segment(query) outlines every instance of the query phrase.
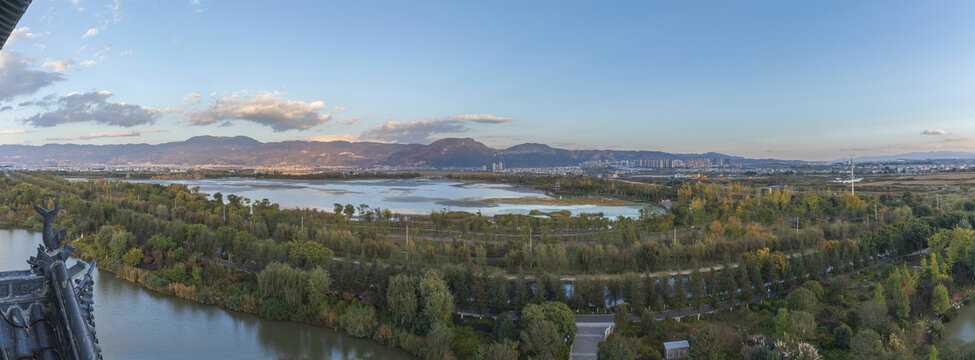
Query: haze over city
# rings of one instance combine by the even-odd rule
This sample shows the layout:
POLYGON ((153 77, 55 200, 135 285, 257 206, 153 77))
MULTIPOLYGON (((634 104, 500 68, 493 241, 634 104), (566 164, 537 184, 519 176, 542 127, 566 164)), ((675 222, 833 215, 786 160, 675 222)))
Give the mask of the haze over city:
POLYGON ((444 137, 470 137, 497 148, 533 141, 567 149, 657 150, 671 152, 716 152, 754 158, 821 160, 911 152, 975 150, 975 71, 974 23, 975 3, 960 1, 925 3, 874 1, 850 3, 714 2, 703 4, 623 2, 610 5, 575 2, 404 3, 400 2, 299 3, 191 1, 34 1, 0 54, 0 143, 40 145, 50 143, 106 144, 179 142, 195 135, 248 136, 263 142, 300 139, 425 143, 444 137))

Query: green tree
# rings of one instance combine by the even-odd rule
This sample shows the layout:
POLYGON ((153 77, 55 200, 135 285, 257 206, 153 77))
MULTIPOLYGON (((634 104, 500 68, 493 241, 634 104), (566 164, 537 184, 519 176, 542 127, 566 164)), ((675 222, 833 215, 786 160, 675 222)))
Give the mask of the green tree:
POLYGON ((872 359, 877 358, 883 354, 883 344, 880 335, 875 331, 871 329, 863 329, 858 331, 851 341, 850 349, 855 357, 861 359, 872 359))
POLYGON ((506 339, 502 341, 494 343, 486 347, 481 356, 480 359, 485 360, 517 360, 519 357, 519 353, 517 349, 517 344, 510 340, 506 339))
POLYGON ((841 324, 841 325, 833 329, 833 335, 836 348, 845 349, 849 348, 850 344, 853 334, 852 330, 849 326, 845 324, 841 324))
POLYGON ((788 309, 794 311, 804 311, 815 312, 818 304, 816 296, 813 292, 805 288, 801 287, 795 289, 787 296, 786 301, 788 309))
POLYGON ((149 239, 148 243, 152 250, 170 251, 176 248, 177 245, 173 238, 162 234, 156 234, 149 239))
POLYGON ((346 330, 349 334, 356 337, 365 338, 371 337, 378 324, 377 322, 374 308, 370 306, 364 306, 356 304, 348 308, 345 313, 345 321, 343 322, 346 330))
POLYGON ((416 315, 417 307, 417 302, 416 291, 413 278, 403 274, 399 274, 390 278, 389 285, 387 291, 387 306, 399 325, 404 325, 409 324, 416 315))
POLYGON ((476 351, 479 345, 478 339, 473 329, 468 326, 454 326, 453 328, 452 343, 451 348, 456 356, 461 360, 473 359, 476 351))
POLYGON ((440 321, 433 324, 426 338, 426 359, 447 359, 450 354, 453 337, 452 329, 440 321))
POLYGON ((542 319, 533 319, 520 334, 521 343, 525 353, 534 356, 539 359, 555 359, 558 352, 558 348, 563 345, 557 327, 552 322, 542 319))
POLYGON ((131 234, 125 231, 118 231, 113 234, 109 243, 109 254, 112 258, 117 259, 121 258, 121 256, 125 254, 131 245, 132 241, 131 238, 131 234))
POLYGON ((313 305, 318 305, 325 301, 328 295, 329 290, 333 281, 328 271, 320 266, 317 266, 309 272, 308 281, 308 293, 309 303, 313 305))
POLYGON ((122 262, 127 265, 134 267, 141 263, 143 258, 143 254, 141 250, 137 248, 132 248, 122 256, 122 262))
POLYGON ((883 331, 888 322, 887 309, 876 301, 867 301, 860 304, 857 310, 857 320, 860 328, 872 329, 876 332, 883 331))
POLYGON ((636 359, 637 355, 636 350, 636 342, 634 339, 627 337, 613 335, 606 341, 600 343, 597 352, 597 359, 602 360, 629 360, 636 359))
POLYGON ((942 314, 949 309, 949 298, 948 293, 946 288, 943 284, 939 284, 932 289, 931 302, 931 306, 934 311, 939 314, 942 314))
POLYGON ((725 353, 722 351, 723 345, 717 330, 710 326, 704 326, 692 335, 688 340, 690 346, 689 359, 700 360, 721 360, 725 358, 725 353))
POLYGON ((576 326, 572 310, 566 304, 559 302, 548 302, 543 304, 528 304, 522 311, 522 328, 526 328, 531 323, 540 320, 545 320, 550 322, 556 326, 559 336, 565 342, 572 342, 577 331, 577 326, 576 326))
POLYGON ((433 323, 440 323, 449 324, 454 311, 453 297, 449 291, 447 285, 437 272, 433 271, 428 271, 424 276, 419 285, 421 294, 423 299, 423 314, 433 323))

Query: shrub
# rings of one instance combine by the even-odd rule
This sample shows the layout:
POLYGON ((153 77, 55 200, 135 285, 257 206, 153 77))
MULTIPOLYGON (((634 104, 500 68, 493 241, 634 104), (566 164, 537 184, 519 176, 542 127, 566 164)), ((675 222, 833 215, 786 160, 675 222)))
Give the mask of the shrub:
POLYGON ((295 310, 290 305, 283 301, 273 298, 266 299, 261 303, 259 313, 263 318, 271 320, 288 320, 291 313, 295 310))
POLYGON ((353 336, 362 338, 367 337, 371 337, 372 333, 376 326, 375 308, 367 306, 354 305, 349 307, 345 313, 344 327, 349 334, 353 336))

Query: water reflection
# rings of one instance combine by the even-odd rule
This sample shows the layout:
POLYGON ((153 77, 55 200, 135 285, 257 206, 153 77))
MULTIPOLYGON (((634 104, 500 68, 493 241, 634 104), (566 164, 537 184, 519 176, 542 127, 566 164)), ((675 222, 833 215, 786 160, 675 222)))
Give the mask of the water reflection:
MULTIPOLYGON (((124 280, 118 279, 108 272, 98 271, 95 275, 95 316, 99 340, 106 359, 277 359, 282 357, 316 359, 411 359, 405 352, 386 348, 370 340, 354 338, 332 330, 305 324, 264 320, 257 316, 200 304, 186 300, 154 293, 124 280)), ((27 257, 35 254, 37 246, 41 241, 41 234, 20 230, 0 230, 0 271, 27 269, 27 257)))
POLYGON ((366 204, 373 208, 389 209, 394 212, 412 214, 425 214, 443 209, 481 213, 489 216, 499 214, 527 214, 533 210, 548 212, 568 210, 573 214, 601 212, 611 218, 622 216, 636 218, 642 206, 560 205, 528 204, 500 204, 482 201, 489 198, 547 198, 544 193, 537 191, 504 184, 475 183, 423 178, 411 179, 345 180, 303 180, 223 178, 215 179, 157 180, 126 180, 136 182, 145 182, 162 184, 179 183, 192 187, 199 186, 201 191, 210 194, 217 192, 237 195, 259 200, 265 198, 286 208, 315 208, 331 211, 334 203, 359 205, 366 204))

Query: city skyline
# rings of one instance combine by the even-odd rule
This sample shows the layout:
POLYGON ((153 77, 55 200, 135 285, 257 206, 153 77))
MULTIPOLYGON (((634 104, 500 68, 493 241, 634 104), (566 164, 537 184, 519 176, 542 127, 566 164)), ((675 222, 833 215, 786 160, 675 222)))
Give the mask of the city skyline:
POLYGON ((470 137, 497 148, 533 141, 563 148, 653 150, 680 153, 716 152, 747 157, 814 160, 928 151, 973 151, 975 75, 969 68, 975 62, 974 25, 968 19, 975 6, 964 1, 916 5, 886 2, 794 4, 755 2, 694 7, 682 4, 618 3, 598 6, 576 3, 530 4, 378 3, 273 5, 208 1, 140 2, 71 0, 34 2, 0 55, 0 144, 78 143, 82 144, 157 143, 183 140, 195 135, 248 136, 264 142, 288 140, 335 140, 422 143, 445 137, 470 137))

